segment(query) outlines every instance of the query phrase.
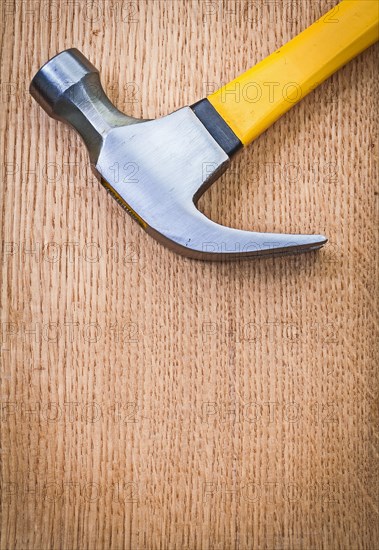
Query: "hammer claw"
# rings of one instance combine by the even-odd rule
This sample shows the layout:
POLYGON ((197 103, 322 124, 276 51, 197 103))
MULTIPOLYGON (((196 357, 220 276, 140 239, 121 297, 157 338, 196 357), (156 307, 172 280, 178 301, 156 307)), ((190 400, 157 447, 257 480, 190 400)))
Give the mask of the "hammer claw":
POLYGON ((191 210, 181 214, 178 218, 178 224, 172 224, 169 231, 165 234, 156 232, 150 228, 146 229, 154 237, 176 252, 195 259, 219 261, 241 259, 271 255, 281 255, 294 254, 318 249, 327 243, 327 238, 320 235, 283 234, 258 232, 240 230, 219 224, 211 220, 193 206, 191 210))

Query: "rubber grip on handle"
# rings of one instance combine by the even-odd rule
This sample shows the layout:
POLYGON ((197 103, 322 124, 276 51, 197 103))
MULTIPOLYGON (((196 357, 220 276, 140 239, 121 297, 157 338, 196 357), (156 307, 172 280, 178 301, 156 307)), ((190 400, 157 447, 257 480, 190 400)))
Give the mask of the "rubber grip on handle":
POLYGON ((378 40, 379 0, 343 0, 307 29, 274 53, 243 74, 208 97, 209 101, 245 146, 252 141, 319 84, 360 53, 378 40))

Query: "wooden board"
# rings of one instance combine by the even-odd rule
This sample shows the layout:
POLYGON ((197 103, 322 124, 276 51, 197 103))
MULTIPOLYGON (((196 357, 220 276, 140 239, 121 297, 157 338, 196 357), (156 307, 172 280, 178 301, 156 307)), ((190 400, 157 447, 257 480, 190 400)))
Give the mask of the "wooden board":
POLYGON ((147 236, 92 177, 81 140, 68 128, 49 118, 27 93, 30 80, 42 63, 62 49, 77 46, 100 70, 105 90, 118 107, 134 116, 157 117, 197 100, 269 54, 332 7, 335 0, 284 2, 158 1, 30 2, 3 0, 1 45, 2 263, 2 488, 1 549, 234 550, 374 549, 378 547, 376 444, 378 258, 376 143, 378 87, 377 75, 378 47, 372 47, 305 99, 236 159, 232 168, 201 200, 200 208, 216 221, 249 230, 326 233, 331 241, 319 254, 222 264, 197 262, 176 256, 147 236))

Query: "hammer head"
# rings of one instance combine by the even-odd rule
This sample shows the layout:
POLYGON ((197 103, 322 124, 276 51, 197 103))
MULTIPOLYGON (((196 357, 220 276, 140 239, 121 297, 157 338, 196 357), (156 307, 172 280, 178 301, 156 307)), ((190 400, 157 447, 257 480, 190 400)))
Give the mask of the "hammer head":
POLYGON ((279 253, 293 253, 320 248, 327 241, 322 235, 297 235, 262 233, 234 229, 213 222, 196 208, 196 203, 205 190, 228 168, 230 161, 229 155, 200 120, 191 107, 185 107, 157 120, 143 120, 132 118, 118 111, 106 96, 101 86, 97 69, 77 50, 71 49, 60 53, 40 69, 32 81, 30 89, 32 95, 51 116, 71 124, 82 137, 88 149, 92 166, 104 185, 118 201, 140 224, 151 235, 175 251, 193 258, 212 260, 231 259, 279 253))

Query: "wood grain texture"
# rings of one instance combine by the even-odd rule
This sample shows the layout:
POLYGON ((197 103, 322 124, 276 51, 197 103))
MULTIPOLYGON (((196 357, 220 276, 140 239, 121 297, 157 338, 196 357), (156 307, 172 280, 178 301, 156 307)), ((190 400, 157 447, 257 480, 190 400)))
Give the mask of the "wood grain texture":
POLYGON ((195 101, 265 57, 332 7, 335 0, 285 2, 153 1, 36 2, 2 1, 1 65, 2 301, 1 393, 2 469, 1 548, 23 550, 57 549, 235 550, 378 549, 377 494, 377 282, 378 272, 377 197, 377 45, 365 52, 305 99, 236 159, 232 169, 201 199, 201 209, 216 221, 251 230, 326 233, 331 243, 318 254, 215 265, 177 257, 146 235, 91 176, 84 148, 72 130, 48 118, 28 94, 29 81, 42 63, 61 50, 75 45, 99 68, 106 92, 119 108, 134 116, 155 117, 195 101))

